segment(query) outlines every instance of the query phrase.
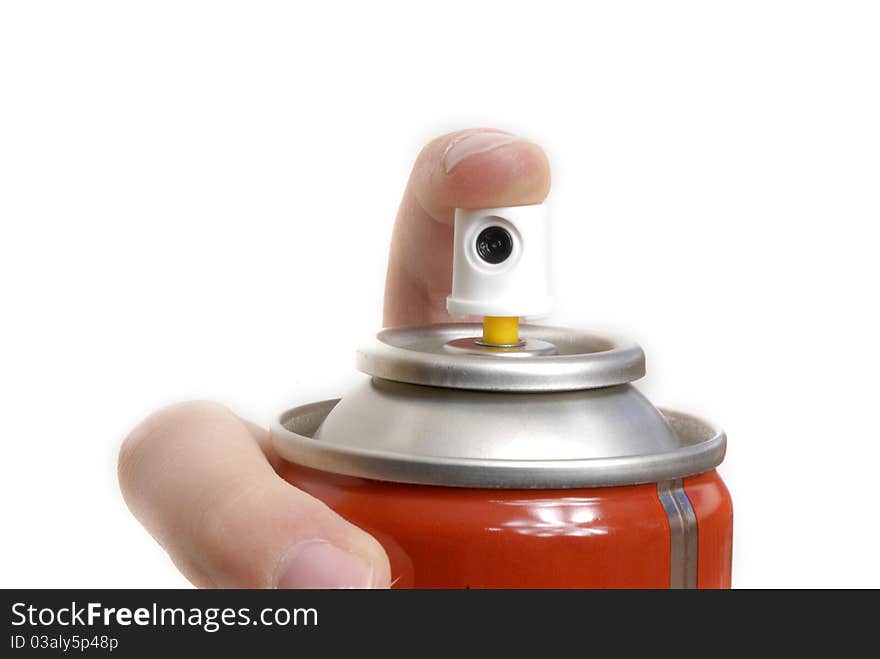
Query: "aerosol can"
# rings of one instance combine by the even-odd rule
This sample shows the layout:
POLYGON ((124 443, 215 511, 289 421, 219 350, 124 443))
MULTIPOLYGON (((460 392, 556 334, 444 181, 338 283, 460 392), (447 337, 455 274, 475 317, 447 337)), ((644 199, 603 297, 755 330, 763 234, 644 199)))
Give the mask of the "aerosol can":
POLYGON ((548 273, 547 219, 544 205, 526 206, 456 211, 452 289, 446 305, 453 316, 483 316, 483 323, 456 323, 388 328, 357 352, 357 368, 368 376, 341 399, 316 402, 285 411, 272 426, 273 445, 286 461, 281 475, 381 541, 389 556, 394 588, 726 588, 731 584, 732 506, 728 491, 715 470, 725 455, 726 437, 720 429, 688 414, 656 408, 631 384, 645 374, 645 356, 640 346, 611 336, 518 322, 549 313, 552 301, 548 273))

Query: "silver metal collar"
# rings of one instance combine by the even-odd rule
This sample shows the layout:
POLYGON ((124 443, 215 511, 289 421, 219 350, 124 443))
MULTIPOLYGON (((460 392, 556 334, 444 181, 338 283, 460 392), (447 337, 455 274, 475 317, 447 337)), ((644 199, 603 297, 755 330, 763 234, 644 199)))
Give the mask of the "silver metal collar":
POLYGON ((327 400, 287 410, 271 428, 272 444, 283 458, 307 467, 330 472, 372 479, 416 484, 482 488, 581 488, 626 485, 665 481, 704 472, 720 464, 725 454, 726 438, 724 433, 701 419, 669 410, 660 410, 675 434, 677 446, 661 451, 630 455, 574 459, 524 460, 434 457, 335 444, 312 437, 339 400, 327 400))
POLYGON ((356 365, 359 370, 375 377, 406 383, 460 389, 518 392, 568 391, 612 386, 632 382, 645 374, 645 357, 641 348, 632 342, 565 328, 525 325, 519 329, 526 346, 552 344, 556 349, 554 354, 538 351, 512 358, 508 355, 474 354, 468 351, 450 351, 446 344, 481 335, 482 327, 475 323, 450 323, 444 324, 390 328, 380 332, 373 343, 358 350, 356 365))

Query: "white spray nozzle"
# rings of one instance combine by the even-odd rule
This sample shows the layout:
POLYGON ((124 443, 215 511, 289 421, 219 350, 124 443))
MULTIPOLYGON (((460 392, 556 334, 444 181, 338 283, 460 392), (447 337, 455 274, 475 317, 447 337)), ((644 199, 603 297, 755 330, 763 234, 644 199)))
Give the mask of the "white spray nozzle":
POLYGON ((545 205, 533 205, 472 210, 456 208, 452 291, 447 300, 447 309, 450 314, 459 316, 470 315, 497 317, 536 317, 546 315, 551 311, 552 303, 549 282, 549 246, 545 205))

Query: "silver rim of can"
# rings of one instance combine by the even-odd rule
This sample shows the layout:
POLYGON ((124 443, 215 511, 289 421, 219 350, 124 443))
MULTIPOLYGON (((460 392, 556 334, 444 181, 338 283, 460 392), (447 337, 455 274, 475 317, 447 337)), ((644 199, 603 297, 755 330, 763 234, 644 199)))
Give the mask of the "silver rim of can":
POLYGON ((373 343, 358 350, 356 364, 358 370, 375 377, 406 383, 440 387, 491 391, 532 392, 581 390, 624 384, 641 378, 645 373, 645 355, 638 345, 627 340, 564 328, 530 325, 521 325, 520 336, 527 345, 550 344, 556 347, 555 354, 504 355, 472 354, 454 349, 455 342, 481 335, 482 326, 475 323, 449 323, 443 324, 389 328, 380 332, 373 343), (454 344, 451 351, 447 344, 454 344))
POLYGON ((339 400, 334 399, 304 405, 284 412, 270 428, 274 447, 284 459, 317 470, 377 480, 426 485, 479 488, 532 489, 583 488, 643 484, 681 478, 711 470, 722 462, 726 448, 726 435, 722 430, 697 417, 660 408, 682 445, 674 450, 650 454, 585 459, 545 460, 510 460, 435 458, 349 447, 321 442, 311 437, 339 400))

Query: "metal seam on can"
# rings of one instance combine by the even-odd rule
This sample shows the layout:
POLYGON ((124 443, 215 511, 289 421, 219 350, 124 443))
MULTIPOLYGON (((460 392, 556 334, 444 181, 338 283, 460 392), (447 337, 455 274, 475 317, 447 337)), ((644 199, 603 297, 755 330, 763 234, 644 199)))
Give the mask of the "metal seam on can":
POLYGON ((696 515, 683 487, 683 480, 679 478, 659 482, 657 486, 659 499, 668 518, 670 534, 670 589, 697 589, 698 557, 698 532, 696 515))

